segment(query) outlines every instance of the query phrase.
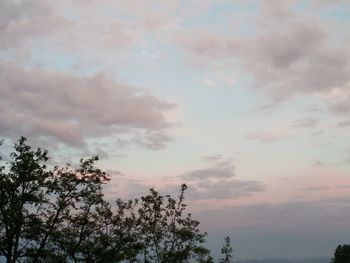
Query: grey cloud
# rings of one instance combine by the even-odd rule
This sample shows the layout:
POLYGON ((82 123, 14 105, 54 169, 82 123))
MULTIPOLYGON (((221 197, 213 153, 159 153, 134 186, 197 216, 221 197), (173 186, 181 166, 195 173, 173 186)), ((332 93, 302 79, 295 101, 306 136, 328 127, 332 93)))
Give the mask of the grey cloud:
POLYGON ((148 132, 143 136, 138 136, 134 137, 131 141, 148 149, 155 150, 160 150, 164 149, 169 142, 173 139, 168 135, 163 132, 148 132))
MULTIPOLYGON (((122 137, 117 137, 115 141, 116 145, 120 148, 125 148, 129 147, 134 144, 134 145, 138 145, 143 147, 147 149, 156 150, 161 150, 165 148, 167 144, 173 140, 173 138, 167 134, 162 131, 153 131, 139 132, 135 131, 131 136, 122 137)), ((130 133, 130 131, 126 131, 122 133, 130 133)))
POLYGON ((269 20, 284 19, 288 18, 292 16, 291 7, 293 4, 295 0, 286 0, 282 1, 276 0, 262 0, 261 3, 261 12, 262 14, 259 21, 264 23, 264 20, 269 20))
POLYGON ((188 195, 190 199, 199 199, 203 200, 208 199, 236 199, 245 196, 249 196, 255 193, 260 192, 265 190, 266 186, 262 183, 258 181, 244 180, 235 179, 235 167, 231 161, 223 161, 222 155, 219 159, 217 155, 215 158, 210 158, 211 163, 214 159, 218 159, 215 163, 208 167, 187 172, 178 178, 190 186, 190 190, 188 195))
MULTIPOLYGON (((245 196, 250 196, 255 193, 261 192, 265 190, 266 186, 262 183, 258 181, 246 181, 233 179, 229 180, 222 179, 224 180, 212 181, 205 181, 194 184, 192 182, 192 187, 189 193, 189 198, 194 199, 198 199, 202 200, 209 199, 234 199, 239 198, 245 196)), ((191 186, 191 183, 188 184, 191 186)))
POLYGON ((169 28, 173 27, 174 19, 173 10, 175 6, 167 3, 158 4, 148 1, 142 5, 134 1, 58 1, 36 0, 1 0, 0 5, 0 51, 13 52, 8 58, 12 60, 16 58, 30 58, 33 63, 44 64, 48 61, 55 64, 56 55, 61 55, 72 61, 72 67, 86 69, 91 69, 91 63, 96 63, 100 67, 105 67, 110 69, 109 65, 117 63, 116 56, 130 55, 129 50, 137 45, 143 46, 142 42, 152 34, 157 33, 161 34, 169 28), (30 56, 41 52, 43 49, 48 56, 30 56), (104 10, 110 10, 114 15, 108 14, 104 10))
MULTIPOLYGON (((22 135, 34 137, 52 137, 61 142, 76 145, 82 145, 86 139, 98 136, 106 136, 114 134, 123 134, 144 133, 145 138, 150 134, 153 144, 157 143, 157 138, 152 137, 152 133, 164 131, 172 125, 164 118, 164 112, 171 109, 173 105, 160 100, 142 90, 123 84, 117 83, 101 75, 97 75, 86 77, 79 77, 68 73, 36 69, 25 69, 18 66, 1 64, 0 69, 0 89, 1 95, 0 100, 1 104, 0 109, 1 122, 0 131, 3 136, 12 137, 22 135)), ((164 136, 160 138, 161 144, 165 143, 164 136)))
MULTIPOLYGON (((328 23, 314 15, 312 18, 293 12, 297 1, 264 1, 260 15, 255 26, 257 33, 252 36, 235 38, 230 36, 226 37, 213 33, 187 35, 187 41, 183 41, 179 45, 202 59, 221 59, 227 67, 247 73, 252 77, 251 88, 270 98, 273 104, 279 103, 298 95, 326 94, 334 88, 346 88, 350 80, 350 50, 344 40, 338 39, 336 43, 334 39, 337 33, 344 34, 346 29, 328 23)), ((338 105, 334 108, 339 111, 348 111, 348 100, 344 104, 338 105)))
POLYGON ((267 4, 271 1, 265 1, 266 5, 275 13, 281 13, 285 15, 275 17, 275 21, 270 21, 268 12, 262 12, 261 19, 268 19, 255 37, 242 40, 247 45, 247 50, 242 55, 241 59, 246 68, 252 73, 255 81, 254 88, 267 92, 271 96, 275 99, 286 99, 298 94, 328 93, 333 87, 345 87, 349 81, 349 77, 350 69, 349 65, 350 57, 350 50, 341 41, 337 46, 332 41, 334 32, 341 32, 341 28, 335 28, 320 19, 308 17, 293 13, 293 8, 296 4, 296 1, 277 1, 280 3, 276 5, 267 4))
POLYGON ((341 165, 338 163, 325 163, 319 160, 315 160, 312 164, 314 164, 312 165, 320 168, 329 167, 336 167, 341 165))
POLYGON ((207 32, 194 30, 190 31, 179 32, 172 37, 172 39, 176 44, 194 54, 197 56, 213 58, 211 57, 217 57, 224 58, 228 53, 232 53, 240 49, 241 42, 237 39, 227 39, 214 33, 207 32))
MULTIPOLYGON (((206 168, 199 169, 190 171, 178 176, 168 178, 166 177, 160 179, 162 182, 170 179, 170 183, 164 185, 160 185, 160 192, 164 194, 169 194, 175 196, 178 194, 179 185, 185 183, 189 188, 188 192, 186 192, 186 197, 190 200, 226 199, 235 199, 255 194, 263 191, 266 189, 266 185, 259 181, 236 179, 234 171, 235 168, 231 161, 226 161, 221 157, 219 161, 206 168)), ((134 197, 141 193, 145 193, 148 187, 151 187, 152 183, 150 182, 139 180, 126 180, 126 187, 128 190, 130 197, 134 197)))
POLYGON ((230 178, 234 176, 234 171, 230 169, 223 168, 217 167, 209 167, 211 168, 206 168, 202 169, 194 170, 187 173, 182 177, 185 179, 196 180, 200 180, 206 178, 230 178))
POLYGON ((347 154, 347 158, 346 156, 344 161, 346 162, 344 163, 350 164, 350 150, 347 154))
POLYGON ((322 162, 318 160, 317 160, 313 162, 313 165, 319 167, 325 167, 326 165, 322 162))
POLYGON ((350 185, 345 185, 341 186, 337 186, 336 188, 339 189, 350 189, 350 185))
POLYGON ((318 113, 322 112, 322 109, 317 105, 311 105, 313 106, 309 106, 306 110, 306 112, 315 113, 315 112, 318 113))
MULTIPOLYGON (((336 101, 332 101, 330 108, 332 112, 338 115, 345 115, 347 116, 350 112, 350 95, 344 97, 334 100, 336 101)), ((349 89, 348 86, 347 88, 349 89)))
POLYGON ((16 1, 10 0, 2 0, 0 3, 0 48, 9 48, 16 47, 19 43, 23 44, 23 41, 29 38, 34 38, 43 35, 50 35, 55 29, 59 28, 68 23, 69 22, 56 12, 49 1, 37 0, 20 0, 16 1))
POLYGON ((307 94, 323 92, 328 92, 333 88, 338 86, 343 87, 349 82, 349 66, 350 54, 348 49, 344 47, 330 47, 327 42, 327 31, 317 24, 310 22, 307 25, 300 22, 294 22, 272 32, 265 32, 260 36, 254 39, 248 40, 248 47, 250 44, 250 55, 244 58, 247 68, 253 74, 255 81, 255 88, 268 91, 275 98, 288 98, 297 94, 307 94))
POLYGON ((348 149, 344 149, 342 152, 343 157, 342 159, 342 163, 345 164, 350 164, 350 148, 346 148, 348 149))
POLYGON ((346 127, 350 126, 350 120, 348 120, 344 121, 338 122, 338 127, 346 127))
POLYGON ((205 156, 203 159, 204 162, 215 162, 220 160, 224 157, 223 156, 222 154, 219 154, 215 155, 205 156))
POLYGON ((307 128, 314 127, 318 125, 318 120, 314 118, 310 117, 305 117, 307 118, 299 119, 294 121, 293 126, 297 128, 307 128))
POLYGON ((312 136, 316 137, 314 136, 320 136, 324 134, 324 131, 323 130, 319 130, 314 132, 313 132, 309 135, 312 136))
POLYGON ((227 178, 231 178, 235 176, 235 169, 234 165, 230 162, 229 161, 226 161, 222 162, 218 162, 216 163, 212 166, 205 168, 194 170, 187 172, 183 175, 182 176, 183 179, 188 180, 201 180, 210 179, 227 178))
MULTIPOLYGON (((219 180, 204 180, 200 181, 180 180, 178 184, 171 183, 159 188, 155 187, 163 194, 169 194, 175 197, 178 193, 179 184, 186 183, 189 188, 186 194, 186 198, 190 200, 198 200, 221 199, 235 199, 243 197, 252 195, 263 191, 266 189, 266 185, 258 181, 248 181, 233 179, 223 179, 219 180)), ((136 197, 142 194, 146 193, 147 189, 152 186, 150 183, 146 184, 141 181, 130 181, 130 179, 127 183, 127 188, 129 193, 129 197, 136 197)))
POLYGON ((281 139, 282 137, 281 135, 275 134, 271 132, 259 131, 255 132, 250 132, 246 134, 246 138, 248 139, 257 140, 263 143, 270 143, 281 139))
POLYGON ((331 187, 327 186, 315 186, 313 187, 301 188, 300 191, 307 191, 305 192, 312 191, 322 191, 331 189, 331 187))

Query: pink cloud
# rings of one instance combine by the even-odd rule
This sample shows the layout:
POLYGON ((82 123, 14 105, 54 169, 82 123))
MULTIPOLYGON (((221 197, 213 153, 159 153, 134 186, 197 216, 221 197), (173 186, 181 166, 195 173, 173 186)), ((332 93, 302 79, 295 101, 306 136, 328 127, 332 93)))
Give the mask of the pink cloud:
POLYGON ((174 105, 163 101, 144 91, 124 84, 115 82, 102 75, 97 75, 85 77, 79 77, 69 73, 37 69, 25 69, 17 65, 1 64, 0 89, 2 95, 0 101, 2 106, 0 113, 3 117, 3 124, 1 128, 1 134, 8 136, 17 136, 21 134, 34 137, 43 136, 51 136, 63 142, 74 144, 82 144, 86 138, 98 136, 106 136, 119 133, 136 135, 136 131, 144 133, 145 139, 151 136, 154 145, 158 137, 161 144, 166 142, 167 135, 157 137, 153 134, 163 132, 172 125, 166 120, 164 113, 174 107, 174 105))

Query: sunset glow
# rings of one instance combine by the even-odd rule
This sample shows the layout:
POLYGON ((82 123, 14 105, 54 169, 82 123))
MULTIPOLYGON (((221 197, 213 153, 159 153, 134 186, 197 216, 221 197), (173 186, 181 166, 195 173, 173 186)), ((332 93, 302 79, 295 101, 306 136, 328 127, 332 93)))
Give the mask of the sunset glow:
POLYGON ((0 139, 5 139, 3 149, 9 149, 22 134, 32 144, 49 150, 51 156, 63 163, 74 163, 81 157, 100 155, 99 167, 112 175, 112 182, 105 188, 108 199, 137 197, 152 186, 164 193, 176 193, 181 183, 189 185, 186 198, 192 212, 201 222, 201 230, 208 232, 208 241, 214 255, 223 236, 230 235, 236 259, 281 257, 288 258, 329 257, 339 243, 350 243, 350 1, 332 0, 237 0, 169 0, 159 1, 141 0, 64 0, 60 1, 38 0, 0 0, 0 139))

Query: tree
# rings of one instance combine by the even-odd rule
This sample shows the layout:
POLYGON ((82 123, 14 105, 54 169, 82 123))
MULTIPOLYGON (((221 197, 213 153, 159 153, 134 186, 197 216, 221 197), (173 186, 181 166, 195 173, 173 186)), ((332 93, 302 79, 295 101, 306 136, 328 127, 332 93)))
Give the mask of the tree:
POLYGON ((164 196, 160 195, 156 190, 150 188, 150 192, 147 196, 141 197, 138 213, 139 214, 138 223, 143 242, 143 262, 153 262, 162 263, 171 262, 175 263, 179 262, 189 262, 192 258, 199 262, 211 262, 210 252, 204 246, 206 233, 201 233, 198 227, 199 221, 192 219, 191 214, 184 214, 187 205, 184 202, 185 198, 184 194, 187 188, 186 184, 182 184, 180 190, 180 194, 176 200, 168 195, 164 196))
POLYGON ((206 233, 199 232, 199 221, 192 219, 191 214, 185 214, 184 193, 188 186, 182 185, 177 199, 167 196, 162 196, 155 190, 151 188, 149 194, 138 199, 125 201, 118 199, 113 203, 105 201, 103 191, 103 185, 109 182, 110 178, 106 173, 95 167, 98 157, 82 160, 76 169, 68 165, 48 168, 46 164, 49 159, 47 151, 39 148, 34 151, 26 142, 26 138, 21 137, 10 156, 10 162, 0 161, 0 258, 5 257, 7 263, 25 262, 30 263, 55 262, 84 262, 88 263, 117 262, 155 262, 159 263, 172 262, 188 262, 194 258, 197 262, 208 263, 213 262, 208 250, 204 246, 206 233))
POLYGON ((10 154, 11 161, 7 164, 3 162, 0 168, 0 255, 6 258, 7 263, 19 262, 25 260, 32 263, 43 262, 106 262, 119 262, 123 260, 135 258, 141 248, 133 231, 136 220, 135 215, 131 212, 133 204, 131 201, 125 202, 117 200, 113 210, 112 206, 103 199, 102 185, 109 181, 109 177, 99 169, 94 166, 98 158, 96 157, 80 161, 80 166, 75 169, 69 166, 59 167, 48 169, 45 164, 48 160, 47 151, 39 149, 34 151, 26 142, 26 138, 22 137, 15 146, 15 151, 10 154))
POLYGON ((332 258, 331 262, 334 263, 350 263, 350 244, 346 244, 348 245, 338 245, 334 253, 334 258, 332 258))
POLYGON ((46 171, 45 162, 48 160, 47 151, 39 149, 32 151, 30 147, 24 143, 26 140, 23 136, 14 147, 15 151, 10 154, 11 161, 8 167, 2 162, 0 169, 0 254, 6 258, 7 263, 13 263, 26 256, 30 250, 33 250, 35 240, 40 234, 37 227, 42 224, 42 219, 39 211, 43 205, 48 202, 46 182, 53 175, 46 171))
POLYGON ((222 248, 221 249, 222 258, 220 260, 219 258, 219 263, 231 263, 232 261, 232 254, 233 250, 231 246, 231 242, 230 237, 226 236, 224 239, 225 242, 222 248))
MULTIPOLYGON (((46 223, 45 236, 49 236, 48 245, 47 247, 51 249, 50 254, 65 261, 82 262, 117 262, 135 257, 137 253, 131 253, 136 248, 140 249, 136 238, 131 229, 135 221, 133 213, 126 213, 132 210, 133 206, 132 202, 124 202, 121 200, 116 200, 116 205, 113 209, 111 204, 103 199, 102 184, 107 183, 110 179, 105 173, 93 166, 99 158, 95 157, 91 159, 81 160, 79 169, 73 169, 69 167, 56 167, 54 170, 54 180, 51 182, 50 189, 56 199, 46 208, 48 223, 46 223)), ((39 255, 40 251, 35 253, 39 255)))

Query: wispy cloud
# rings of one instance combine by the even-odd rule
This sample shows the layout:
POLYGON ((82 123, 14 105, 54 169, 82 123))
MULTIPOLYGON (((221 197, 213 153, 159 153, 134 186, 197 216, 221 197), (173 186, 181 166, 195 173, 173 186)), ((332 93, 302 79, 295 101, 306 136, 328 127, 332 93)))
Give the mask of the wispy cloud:
POLYGON ((305 192, 312 191, 323 191, 331 189, 331 187, 329 186, 325 186, 325 185, 323 186, 317 186, 309 187, 301 188, 300 191, 307 191, 305 192))
POLYGON ((304 117, 306 118, 299 119, 294 121, 293 126, 297 128, 309 128, 316 127, 318 124, 319 123, 317 119, 310 117, 304 117))
MULTIPOLYGON (((276 103, 292 98, 297 95, 303 95, 326 94, 336 87, 346 88, 349 81, 350 69, 349 65, 350 59, 350 51, 343 39, 335 39, 337 32, 345 32, 345 28, 341 29, 316 16, 311 18, 305 14, 295 12, 295 1, 262 1, 260 12, 254 26, 256 33, 251 36, 224 36, 218 33, 209 32, 193 34, 189 32, 184 36, 183 31, 179 37, 179 45, 201 59, 215 59, 230 62, 225 64, 233 70, 239 70, 245 72, 251 76, 253 80, 252 88, 270 98, 276 103)), ((338 111, 347 110, 346 102, 339 104, 335 107, 338 111)))
POLYGON ((245 137, 248 139, 252 140, 256 140, 261 142, 264 143, 269 143, 282 139, 286 137, 285 135, 279 134, 275 132, 259 131, 255 131, 257 132, 248 132, 245 137))

